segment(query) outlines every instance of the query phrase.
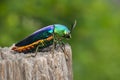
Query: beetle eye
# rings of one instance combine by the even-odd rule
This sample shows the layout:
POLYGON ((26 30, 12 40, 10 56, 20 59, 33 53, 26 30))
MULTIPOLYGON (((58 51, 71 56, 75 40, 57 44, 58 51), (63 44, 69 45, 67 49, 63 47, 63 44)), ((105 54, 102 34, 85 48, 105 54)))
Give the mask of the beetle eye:
POLYGON ((70 36, 72 35, 68 34, 63 36, 64 38, 68 38, 68 39, 72 37, 70 36))
POLYGON ((71 38, 71 35, 67 35, 66 38, 71 38))

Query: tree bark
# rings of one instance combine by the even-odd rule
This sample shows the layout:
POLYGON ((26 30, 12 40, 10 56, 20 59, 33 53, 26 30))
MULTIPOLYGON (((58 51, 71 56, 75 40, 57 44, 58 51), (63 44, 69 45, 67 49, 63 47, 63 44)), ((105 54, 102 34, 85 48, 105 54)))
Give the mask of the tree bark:
POLYGON ((25 53, 17 53, 9 48, 5 47, 6 48, 0 48, 0 80, 71 80, 73 79, 72 68, 72 56, 71 47, 69 45, 65 45, 65 48, 64 52, 59 48, 56 50, 54 50, 54 54, 53 54, 49 52, 38 52, 36 56, 34 57, 25 57, 27 56, 36 53, 23 54, 25 53))

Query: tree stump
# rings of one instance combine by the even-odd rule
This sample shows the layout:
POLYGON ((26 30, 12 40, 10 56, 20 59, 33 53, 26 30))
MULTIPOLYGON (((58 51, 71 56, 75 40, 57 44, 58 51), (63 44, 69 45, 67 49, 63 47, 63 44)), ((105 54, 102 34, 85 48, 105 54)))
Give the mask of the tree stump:
MULTIPOLYGON (((25 56, 29 55, 31 54, 18 53, 17 53, 9 48, 5 47, 6 48, 0 48, 0 80, 71 80, 73 79, 72 70, 72 55, 71 48, 68 44, 66 45, 65 46, 65 52, 64 52, 59 48, 56 50, 54 50, 54 54, 52 54, 49 52, 38 52, 37 56, 33 57, 27 57, 25 56)), ((32 54, 34 53, 30 53, 32 54)))

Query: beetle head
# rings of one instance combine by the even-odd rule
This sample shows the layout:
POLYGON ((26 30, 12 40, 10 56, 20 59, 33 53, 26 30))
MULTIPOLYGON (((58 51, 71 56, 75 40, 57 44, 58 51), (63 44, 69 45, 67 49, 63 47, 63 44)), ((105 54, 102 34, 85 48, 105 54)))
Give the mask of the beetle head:
POLYGON ((76 19, 73 25, 72 24, 70 31, 66 31, 65 29, 64 34, 66 35, 62 36, 68 39, 71 38, 71 34, 76 25, 76 19))

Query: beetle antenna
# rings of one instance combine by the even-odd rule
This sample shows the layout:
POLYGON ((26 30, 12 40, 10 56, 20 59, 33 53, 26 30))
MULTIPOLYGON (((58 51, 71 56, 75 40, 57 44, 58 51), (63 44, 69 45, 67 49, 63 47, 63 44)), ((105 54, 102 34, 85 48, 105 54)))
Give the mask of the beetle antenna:
POLYGON ((70 33, 72 33, 72 30, 76 27, 77 21, 75 19, 73 26, 72 24, 71 28, 70 32, 71 31, 70 33))

